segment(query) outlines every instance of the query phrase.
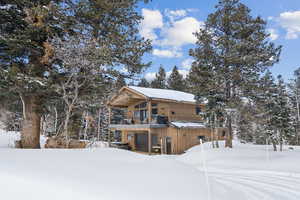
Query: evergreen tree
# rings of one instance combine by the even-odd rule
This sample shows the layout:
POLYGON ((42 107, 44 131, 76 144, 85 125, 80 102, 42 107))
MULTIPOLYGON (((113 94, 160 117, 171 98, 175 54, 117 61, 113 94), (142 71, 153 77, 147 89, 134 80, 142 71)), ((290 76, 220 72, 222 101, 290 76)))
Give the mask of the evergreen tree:
POLYGON ((166 74, 165 70, 162 65, 161 65, 159 69, 158 73, 156 73, 156 75, 155 79, 151 82, 151 86, 152 88, 156 88, 165 89, 166 87, 166 74))
POLYGON ((143 87, 148 87, 146 88, 150 87, 150 83, 146 80, 148 79, 142 78, 138 84, 138 86, 143 87))
POLYGON ((169 90, 170 89, 181 91, 185 91, 187 90, 186 86, 187 87, 185 80, 183 77, 184 76, 180 74, 178 70, 177 66, 174 66, 174 67, 171 74, 170 75, 167 80, 169 90))
MULTIPOLYGON (((196 33, 197 40, 195 49, 190 50, 190 55, 194 57, 195 61, 192 66, 189 76, 194 93, 199 96, 201 85, 207 78, 203 75, 207 73, 210 76, 216 76, 220 93, 225 103, 225 107, 229 110, 236 108, 236 103, 239 101, 245 90, 251 88, 260 72, 264 71, 268 67, 273 65, 279 61, 279 57, 281 50, 281 46, 277 47, 272 43, 267 40, 269 35, 266 31, 266 22, 259 17, 251 17, 249 8, 237 0, 220 0, 216 7, 216 11, 208 16, 204 26, 200 31, 196 33), (199 83, 198 79, 202 80, 199 83)), ((232 147, 232 116, 228 114, 227 121, 228 133, 226 137, 226 147, 232 147)))
POLYGON ((116 91, 117 90, 118 90, 127 85, 124 77, 120 75, 119 75, 116 80, 114 86, 116 91))
MULTIPOLYGON (((75 34, 81 34, 89 40, 95 42, 94 49, 98 54, 94 62, 97 66, 94 72, 101 73, 102 83, 111 84, 110 77, 116 77, 120 75, 119 66, 124 67, 128 72, 127 76, 131 76, 142 71, 144 67, 149 66, 141 61, 143 54, 151 49, 150 42, 138 36, 138 24, 142 18, 135 10, 139 0, 128 0, 118 1, 98 0, 94 1, 86 0, 81 1, 49 0, 42 1, 18 0, 16 1, 7 1, 1 2, 0 15, 0 22, 1 26, 0 33, 0 86, 1 92, 12 93, 18 94, 23 103, 24 119, 21 134, 21 145, 25 148, 39 148, 40 122, 41 116, 43 112, 43 105, 45 105, 49 96, 55 95, 59 96, 53 86, 57 83, 57 80, 67 81, 69 76, 65 67, 68 62, 68 58, 52 59, 56 49, 51 44, 51 40, 56 37, 66 39, 71 35, 75 34)), ((81 89, 89 90, 93 87, 85 87, 81 89)), ((74 59, 82 59, 78 57, 74 59)))
POLYGON ((288 141, 291 138, 295 138, 294 135, 295 132, 292 129, 291 108, 289 102, 288 95, 286 90, 286 86, 282 78, 279 74, 278 78, 277 89, 277 93, 274 99, 274 103, 271 111, 272 115, 271 122, 273 126, 274 126, 277 133, 277 135, 280 147, 280 151, 282 151, 282 148, 284 141, 288 141))
POLYGON ((298 68, 294 73, 294 77, 290 82, 288 85, 289 89, 289 96, 292 108, 292 117, 293 125, 295 132, 295 138, 291 138, 293 139, 288 143, 295 145, 299 145, 300 143, 300 100, 300 68, 298 68))

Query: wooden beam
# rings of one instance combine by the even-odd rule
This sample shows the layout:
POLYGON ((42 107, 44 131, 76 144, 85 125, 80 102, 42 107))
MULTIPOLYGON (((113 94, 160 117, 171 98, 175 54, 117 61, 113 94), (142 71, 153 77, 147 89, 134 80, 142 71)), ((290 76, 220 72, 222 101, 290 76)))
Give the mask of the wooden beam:
POLYGON ((152 101, 150 100, 147 101, 148 109, 148 123, 150 124, 152 120, 152 101))
POLYGON ((163 135, 161 134, 160 142, 161 148, 161 154, 164 154, 164 148, 163 139, 163 135))
POLYGON ((149 129, 148 132, 148 152, 150 156, 151 154, 152 147, 151 134, 151 129, 149 129))

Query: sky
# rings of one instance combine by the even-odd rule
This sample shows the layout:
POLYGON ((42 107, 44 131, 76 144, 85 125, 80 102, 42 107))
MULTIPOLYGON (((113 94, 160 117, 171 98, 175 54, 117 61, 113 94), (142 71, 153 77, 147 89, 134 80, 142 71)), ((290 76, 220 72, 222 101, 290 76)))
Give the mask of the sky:
MULTIPOLYGON (((215 6, 219 0, 153 0, 147 4, 141 3, 138 9, 141 14, 144 18, 139 27, 140 35, 148 39, 152 39, 153 51, 144 56, 144 62, 152 61, 152 65, 146 71, 143 75, 147 80, 152 80, 160 65, 164 66, 168 76, 175 65, 179 67, 179 72, 185 76, 188 72, 193 59, 188 54, 189 49, 195 48, 196 39, 193 34, 203 26, 204 22, 209 14, 215 11, 215 6)), ((283 49, 279 63, 270 68, 275 76, 280 74, 287 80, 293 77, 293 73, 300 65, 300 0, 241 0, 241 2, 248 6, 251 10, 252 17, 260 16, 267 21, 267 30, 270 34, 270 40, 277 45, 282 45, 283 49)))

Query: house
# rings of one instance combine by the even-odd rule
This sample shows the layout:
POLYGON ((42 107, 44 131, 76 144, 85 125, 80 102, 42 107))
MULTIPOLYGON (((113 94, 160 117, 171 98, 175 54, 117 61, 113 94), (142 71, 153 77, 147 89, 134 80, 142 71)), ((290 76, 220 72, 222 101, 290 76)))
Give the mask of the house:
POLYGON ((178 154, 182 153, 191 147, 200 143, 200 139, 208 142, 212 138, 224 139, 226 128, 218 128, 214 130, 206 127, 202 114, 205 108, 205 104, 198 104, 195 100, 193 94, 167 89, 156 89, 132 86, 122 88, 109 100, 108 104, 111 114, 111 109, 121 108, 126 110, 126 115, 124 120, 118 124, 109 124, 110 131, 121 133, 122 143, 128 143, 132 150, 151 153, 156 151, 168 154, 178 154))

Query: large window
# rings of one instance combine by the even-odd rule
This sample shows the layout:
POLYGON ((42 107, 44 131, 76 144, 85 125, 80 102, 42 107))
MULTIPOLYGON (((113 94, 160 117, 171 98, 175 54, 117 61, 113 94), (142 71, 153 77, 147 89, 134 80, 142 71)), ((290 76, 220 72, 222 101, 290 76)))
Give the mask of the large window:
POLYGON ((147 107, 147 102, 143 102, 135 106, 136 109, 142 109, 147 107))

